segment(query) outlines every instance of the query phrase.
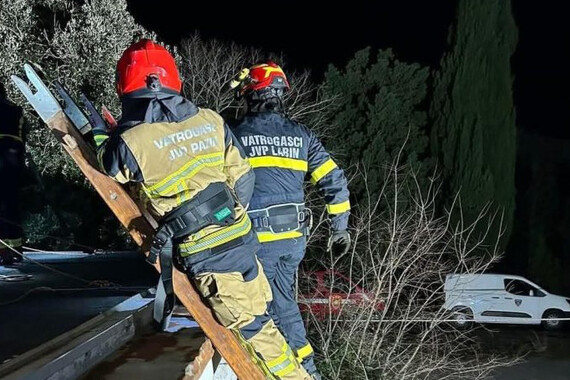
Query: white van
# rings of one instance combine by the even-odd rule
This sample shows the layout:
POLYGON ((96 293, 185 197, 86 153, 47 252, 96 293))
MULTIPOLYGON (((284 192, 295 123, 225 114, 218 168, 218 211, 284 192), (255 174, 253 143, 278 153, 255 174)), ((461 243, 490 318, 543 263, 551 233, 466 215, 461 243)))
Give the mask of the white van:
POLYGON ((445 297, 444 309, 452 312, 452 318, 456 327, 461 328, 468 328, 472 322, 490 323, 542 325, 545 329, 552 330, 561 328, 564 322, 558 319, 570 317, 570 299, 549 293, 536 284, 521 276, 498 274, 448 274, 444 285, 445 297))

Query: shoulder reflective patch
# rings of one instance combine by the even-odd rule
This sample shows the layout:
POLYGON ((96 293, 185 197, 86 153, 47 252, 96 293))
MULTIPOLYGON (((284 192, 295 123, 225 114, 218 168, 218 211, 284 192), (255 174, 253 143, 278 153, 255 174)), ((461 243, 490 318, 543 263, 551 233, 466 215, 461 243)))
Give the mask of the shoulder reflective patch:
POLYGON ((316 184, 317 182, 328 174, 337 167, 336 163, 330 158, 329 159, 319 166, 312 172, 311 177, 311 183, 316 184))

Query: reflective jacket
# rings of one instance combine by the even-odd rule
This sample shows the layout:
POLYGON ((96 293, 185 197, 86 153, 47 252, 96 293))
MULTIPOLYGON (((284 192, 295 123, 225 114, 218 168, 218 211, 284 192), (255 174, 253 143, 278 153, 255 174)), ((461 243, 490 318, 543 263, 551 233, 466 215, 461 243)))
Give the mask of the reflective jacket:
MULTIPOLYGON (((276 112, 249 113, 232 129, 240 142, 255 173, 255 186, 249 209, 259 209, 278 204, 304 202, 304 182, 308 174, 312 183, 317 185, 323 194, 327 210, 331 218, 333 230, 342 230, 347 228, 350 206, 347 182, 342 169, 338 167, 315 134, 306 127, 276 112)), ((270 235, 266 233, 258 234, 260 241, 271 241, 297 237, 303 234, 298 231, 270 235)))
POLYGON ((118 126, 98 148, 98 159, 103 170, 120 183, 135 182, 140 185, 140 195, 149 211, 160 221, 161 217, 194 196, 213 182, 225 182, 234 192, 238 201, 235 208, 236 219, 235 224, 225 227, 211 225, 187 237, 179 246, 181 255, 185 256, 218 246, 245 235, 252 229, 244 207, 249 203, 253 189, 254 173, 231 132, 220 115, 209 109, 199 109, 183 97, 176 95, 165 95, 150 99, 127 99, 123 101, 123 115, 118 126))

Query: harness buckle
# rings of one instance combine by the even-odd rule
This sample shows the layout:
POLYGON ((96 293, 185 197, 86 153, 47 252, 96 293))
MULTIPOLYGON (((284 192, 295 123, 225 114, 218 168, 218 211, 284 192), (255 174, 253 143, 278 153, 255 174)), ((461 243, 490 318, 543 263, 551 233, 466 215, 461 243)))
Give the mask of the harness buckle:
POLYGON ((172 237, 172 232, 168 226, 169 225, 163 225, 154 235, 152 239, 150 250, 147 260, 149 262, 154 265, 158 260, 163 247, 172 237))
POLYGON ((299 212, 299 222, 300 224, 305 226, 307 233, 308 234, 312 228, 313 224, 313 214, 311 209, 307 207, 305 208, 299 212))

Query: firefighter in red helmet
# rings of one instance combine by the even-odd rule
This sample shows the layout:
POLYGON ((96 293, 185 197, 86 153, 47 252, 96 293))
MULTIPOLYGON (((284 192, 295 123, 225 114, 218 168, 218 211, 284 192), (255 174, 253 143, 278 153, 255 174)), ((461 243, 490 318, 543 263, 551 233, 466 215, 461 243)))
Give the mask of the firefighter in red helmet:
POLYGON ((308 174, 312 183, 319 187, 324 197, 332 231, 328 249, 342 256, 349 249, 350 237, 347 228, 350 211, 349 192, 344 174, 311 130, 287 117, 284 102, 284 95, 291 87, 281 67, 274 62, 269 61, 257 64, 241 71, 230 86, 235 88, 239 97, 246 98, 247 111, 244 117, 233 129, 255 171, 255 185, 248 212, 262 246, 257 254, 272 288, 273 299, 269 311, 299 360, 315 380, 322 378, 315 365, 313 348, 307 339, 306 332, 294 292, 295 275, 305 253, 306 241, 310 226, 310 210, 305 206, 303 185, 308 174))
POLYGON ((295 358, 286 342, 267 312, 267 303, 271 301, 271 291, 263 270, 255 255, 259 247, 246 211, 253 189, 254 174, 239 144, 221 116, 212 110, 198 107, 181 95, 182 84, 174 58, 164 47, 148 39, 144 39, 127 48, 118 62, 116 84, 122 107, 122 113, 117 125, 109 134, 103 130, 94 131, 98 152, 98 157, 102 170, 121 183, 133 182, 138 184, 144 203, 159 223, 148 258, 160 260, 162 271, 155 302, 155 319, 165 327, 174 302, 172 284, 167 273, 174 263, 185 272, 209 305, 221 324, 235 331, 257 352, 269 371, 278 379, 309 379, 308 375, 295 358))

